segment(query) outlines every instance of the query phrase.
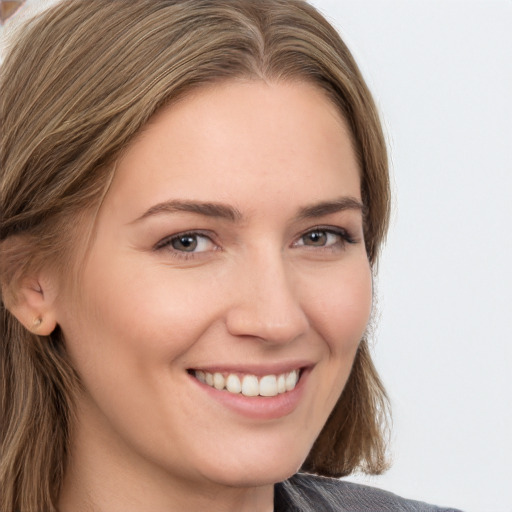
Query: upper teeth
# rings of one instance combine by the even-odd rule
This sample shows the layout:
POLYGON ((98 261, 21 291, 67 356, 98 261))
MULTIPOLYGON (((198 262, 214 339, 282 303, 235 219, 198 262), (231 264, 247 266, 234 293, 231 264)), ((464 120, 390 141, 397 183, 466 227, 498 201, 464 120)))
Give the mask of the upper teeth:
POLYGON ((225 389, 229 392, 246 396, 251 397, 260 395, 261 396, 271 397, 294 389, 299 378, 299 370, 294 370, 290 372, 277 375, 267 375, 260 377, 253 375, 245 375, 241 378, 236 374, 224 374, 219 372, 211 373, 205 371, 197 370, 192 373, 199 381, 219 390, 225 389))

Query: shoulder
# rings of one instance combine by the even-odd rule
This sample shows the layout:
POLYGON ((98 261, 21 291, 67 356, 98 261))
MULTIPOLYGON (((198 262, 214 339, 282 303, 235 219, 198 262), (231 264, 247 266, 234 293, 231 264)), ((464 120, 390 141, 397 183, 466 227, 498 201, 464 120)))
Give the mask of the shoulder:
POLYGON ((372 487, 335 479, 303 474, 297 474, 288 480, 276 486, 276 512, 387 512, 460 512, 452 508, 441 508, 421 502, 402 498, 392 493, 372 487))

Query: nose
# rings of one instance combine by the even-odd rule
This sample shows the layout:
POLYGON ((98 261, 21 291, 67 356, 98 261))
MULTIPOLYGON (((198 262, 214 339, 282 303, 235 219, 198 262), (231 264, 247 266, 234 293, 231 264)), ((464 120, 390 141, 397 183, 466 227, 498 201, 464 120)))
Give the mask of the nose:
POLYGON ((272 258, 266 257, 254 257, 249 261, 245 261, 236 275, 231 288, 232 298, 226 318, 227 329, 233 336, 246 336, 260 339, 266 342, 276 344, 284 344, 289 343, 306 332, 309 326, 309 320, 302 306, 298 292, 298 283, 293 274, 287 267, 281 256, 272 258))

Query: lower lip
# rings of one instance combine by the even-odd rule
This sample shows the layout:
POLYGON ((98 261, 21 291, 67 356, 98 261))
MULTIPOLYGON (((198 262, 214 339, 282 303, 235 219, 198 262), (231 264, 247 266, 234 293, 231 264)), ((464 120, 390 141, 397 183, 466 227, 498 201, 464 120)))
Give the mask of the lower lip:
POLYGON ((305 384, 309 370, 303 369, 299 380, 296 386, 293 390, 271 397, 265 397, 259 396, 251 397, 247 397, 241 394, 237 394, 231 393, 226 390, 218 390, 201 382, 191 375, 190 376, 194 383, 200 387, 211 398, 227 408, 238 414, 254 420, 269 420, 281 418, 290 414, 297 408, 304 391, 305 384))

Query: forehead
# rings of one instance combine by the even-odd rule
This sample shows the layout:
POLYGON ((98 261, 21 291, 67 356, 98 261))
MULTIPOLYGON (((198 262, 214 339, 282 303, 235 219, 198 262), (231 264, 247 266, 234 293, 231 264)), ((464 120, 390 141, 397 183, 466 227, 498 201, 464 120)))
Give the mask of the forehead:
POLYGON ((120 159, 107 201, 129 197, 132 206, 141 210, 155 203, 173 198, 203 200, 233 201, 238 196, 242 203, 258 194, 263 203, 266 196, 290 195, 292 188, 300 201, 321 200, 334 188, 333 195, 348 194, 359 197, 359 167, 353 150, 349 131, 337 108, 322 90, 310 84, 300 82, 269 84, 262 81, 242 81, 224 83, 199 90, 156 114, 131 144, 120 159))

